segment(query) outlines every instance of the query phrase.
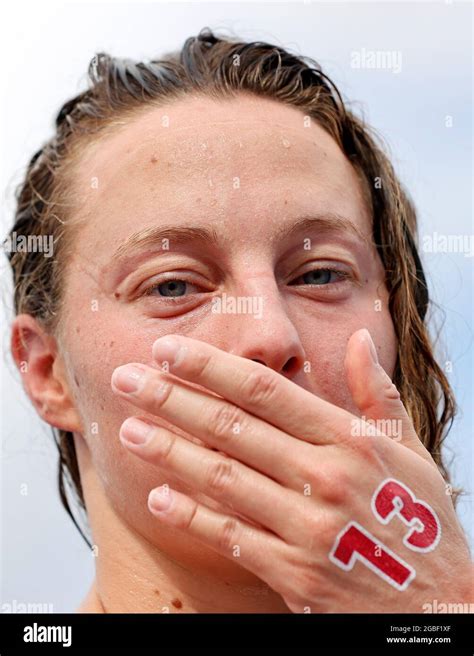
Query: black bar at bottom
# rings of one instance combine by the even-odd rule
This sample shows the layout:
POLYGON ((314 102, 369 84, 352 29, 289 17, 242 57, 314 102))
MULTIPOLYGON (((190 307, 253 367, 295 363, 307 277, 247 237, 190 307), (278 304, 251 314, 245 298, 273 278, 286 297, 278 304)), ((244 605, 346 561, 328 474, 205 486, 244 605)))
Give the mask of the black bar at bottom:
POLYGON ((42 653, 90 653, 94 650, 117 652, 171 654, 185 650, 192 655, 198 648, 209 652, 215 650, 224 655, 230 653, 246 653, 251 650, 263 652, 283 650, 291 654, 335 653, 337 649, 344 650, 348 655, 373 650, 380 654, 419 653, 474 654, 474 618, 473 614, 417 615, 398 614, 293 615, 156 614, 88 615, 82 614, 2 614, 0 618, 0 656, 42 653))

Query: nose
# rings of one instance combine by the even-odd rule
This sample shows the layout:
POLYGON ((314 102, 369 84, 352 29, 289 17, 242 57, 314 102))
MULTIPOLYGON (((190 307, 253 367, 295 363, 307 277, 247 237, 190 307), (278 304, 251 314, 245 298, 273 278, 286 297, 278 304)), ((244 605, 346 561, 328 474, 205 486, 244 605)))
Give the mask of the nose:
MULTIPOLYGON (((279 371, 281 373, 287 374, 296 373, 295 368, 296 370, 296 361, 294 357, 290 357, 281 368, 272 367, 279 371)), ((254 358, 251 358, 252 361, 262 364, 265 366, 272 366, 264 361, 254 358)))
MULTIPOLYGON (((291 379, 297 372, 301 370, 304 364, 304 353, 297 347, 292 349, 291 345, 277 344, 273 346, 268 344, 263 348, 258 350, 262 352, 260 358, 251 357, 251 360, 262 364, 291 379)), ((244 357, 248 357, 246 349, 237 355, 244 357)))
POLYGON ((230 352, 262 364, 289 378, 293 378, 303 367, 306 359, 306 355, 297 330, 289 315, 288 310, 280 296, 280 292, 276 286, 265 294, 261 318, 243 314, 236 316, 234 325, 236 332, 230 352))

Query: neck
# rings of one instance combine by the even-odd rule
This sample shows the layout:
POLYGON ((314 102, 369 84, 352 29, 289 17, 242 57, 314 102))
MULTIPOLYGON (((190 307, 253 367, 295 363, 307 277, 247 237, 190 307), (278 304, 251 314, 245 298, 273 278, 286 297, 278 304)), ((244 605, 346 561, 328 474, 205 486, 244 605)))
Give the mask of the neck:
POLYGON ((120 516, 109 502, 92 466, 85 468, 81 466, 81 477, 93 540, 93 551, 96 558, 96 578, 88 595, 77 612, 137 613, 290 613, 289 609, 279 595, 260 579, 237 564, 194 541, 181 531, 164 526, 157 526, 159 533, 144 537, 120 516))

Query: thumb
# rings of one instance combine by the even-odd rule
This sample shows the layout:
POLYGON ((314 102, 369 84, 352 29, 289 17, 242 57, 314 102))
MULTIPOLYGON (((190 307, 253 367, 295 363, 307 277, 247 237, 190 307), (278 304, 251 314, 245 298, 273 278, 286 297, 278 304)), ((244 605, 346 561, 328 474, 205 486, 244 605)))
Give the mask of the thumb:
POLYGON ((398 391, 391 379, 379 363, 376 348, 368 330, 362 329, 353 333, 348 342, 345 361, 345 369, 347 382, 354 402, 360 411, 363 420, 375 425, 376 429, 395 441, 415 452, 433 464, 430 454, 422 444, 418 436, 402 402, 398 391))

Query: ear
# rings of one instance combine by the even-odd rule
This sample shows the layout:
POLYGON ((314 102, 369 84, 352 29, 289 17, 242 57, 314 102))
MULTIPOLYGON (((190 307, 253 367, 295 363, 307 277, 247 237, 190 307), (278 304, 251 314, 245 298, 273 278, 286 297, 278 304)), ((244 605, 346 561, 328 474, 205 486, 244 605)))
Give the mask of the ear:
POLYGON ((38 413, 44 421, 57 428, 72 432, 82 432, 81 424, 70 393, 63 360, 58 352, 56 339, 45 331, 39 322, 32 316, 28 314, 21 314, 15 318, 12 326, 11 347, 12 356, 21 374, 23 385, 26 392, 38 413))

